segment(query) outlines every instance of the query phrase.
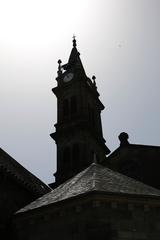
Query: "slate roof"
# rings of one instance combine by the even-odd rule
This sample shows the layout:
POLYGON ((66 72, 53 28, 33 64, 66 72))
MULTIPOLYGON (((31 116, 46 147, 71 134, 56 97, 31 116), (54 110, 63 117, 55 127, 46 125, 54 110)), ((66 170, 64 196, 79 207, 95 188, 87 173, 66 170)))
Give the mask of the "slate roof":
POLYGON ((67 199, 86 193, 93 192, 100 192, 112 194, 130 194, 139 196, 156 196, 160 197, 160 191, 151 187, 119 173, 111 170, 99 164, 93 163, 89 167, 61 185, 47 194, 38 199, 17 212, 17 213, 24 212, 34 209, 61 201, 67 199))
POLYGON ((6 175, 11 177, 17 182, 30 191, 36 194, 37 196, 38 197, 44 194, 45 194, 51 190, 50 187, 49 187, 39 179, 26 169, 14 159, 3 150, 0 147, 0 172, 4 173, 6 175))

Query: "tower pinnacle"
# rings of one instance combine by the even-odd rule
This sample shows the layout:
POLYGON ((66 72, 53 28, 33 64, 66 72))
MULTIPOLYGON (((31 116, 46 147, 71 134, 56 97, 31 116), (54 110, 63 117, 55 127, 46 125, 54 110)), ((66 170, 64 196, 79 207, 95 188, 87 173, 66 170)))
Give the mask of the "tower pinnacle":
POLYGON ((59 58, 58 63, 58 70, 57 73, 59 77, 62 73, 61 64, 62 62, 59 58))
POLYGON ((76 47, 77 46, 76 41, 76 37, 77 36, 73 35, 73 47, 76 47))

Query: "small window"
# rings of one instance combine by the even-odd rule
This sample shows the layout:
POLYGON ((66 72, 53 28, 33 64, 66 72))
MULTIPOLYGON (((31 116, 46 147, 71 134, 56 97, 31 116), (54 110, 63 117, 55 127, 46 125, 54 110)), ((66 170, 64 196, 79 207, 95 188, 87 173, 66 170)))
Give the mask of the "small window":
POLYGON ((76 96, 72 96, 71 99, 71 113, 72 115, 77 113, 77 100, 76 96))
POLYGON ((69 147, 65 147, 64 151, 63 152, 63 160, 64 168, 68 168, 70 166, 71 156, 70 148, 69 147))
POLYGON ((79 162, 79 152, 80 154, 79 147, 79 146, 76 142, 73 146, 73 150, 72 155, 73 161, 78 162, 79 162))
POLYGON ((63 116, 66 117, 69 115, 69 103, 68 99, 65 99, 63 102, 63 116))
POLYGON ((89 120, 91 120, 91 108, 89 104, 88 106, 88 112, 89 120))
POLYGON ((90 153, 91 164, 92 163, 95 161, 95 156, 96 158, 95 152, 92 150, 90 153))
POLYGON ((93 126, 95 125, 95 114, 93 108, 90 107, 90 105, 88 105, 88 112, 90 124, 93 126))

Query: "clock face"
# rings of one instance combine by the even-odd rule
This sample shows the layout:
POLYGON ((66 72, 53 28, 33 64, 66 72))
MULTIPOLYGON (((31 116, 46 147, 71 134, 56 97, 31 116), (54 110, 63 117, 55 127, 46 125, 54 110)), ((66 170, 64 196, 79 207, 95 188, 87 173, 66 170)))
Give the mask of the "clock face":
POLYGON ((74 75, 73 73, 69 73, 65 75, 63 80, 64 82, 68 82, 71 81, 74 75))

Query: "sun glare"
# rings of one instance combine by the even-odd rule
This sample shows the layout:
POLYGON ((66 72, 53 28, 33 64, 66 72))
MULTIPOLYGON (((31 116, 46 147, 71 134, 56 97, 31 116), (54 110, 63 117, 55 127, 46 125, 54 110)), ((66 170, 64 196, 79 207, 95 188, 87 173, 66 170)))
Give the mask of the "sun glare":
POLYGON ((16 47, 20 47, 22 45, 27 45, 31 48, 31 45, 41 45, 44 43, 53 41, 53 37, 56 41, 57 36, 61 36, 68 31, 69 35, 71 31, 73 33, 75 32, 75 24, 78 24, 79 18, 83 23, 82 14, 85 14, 85 8, 82 1, 68 0, 70 1, 62 0, 61 1, 55 0, 50 1, 50 0, 41 1, 35 0, 30 0, 26 1, 24 0, 6 1, 8 0, 2 2, 0 8, 1 36, 1 43, 16 47))

